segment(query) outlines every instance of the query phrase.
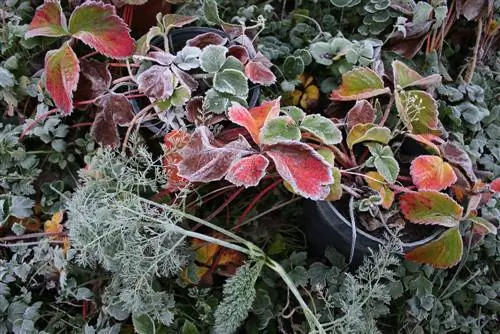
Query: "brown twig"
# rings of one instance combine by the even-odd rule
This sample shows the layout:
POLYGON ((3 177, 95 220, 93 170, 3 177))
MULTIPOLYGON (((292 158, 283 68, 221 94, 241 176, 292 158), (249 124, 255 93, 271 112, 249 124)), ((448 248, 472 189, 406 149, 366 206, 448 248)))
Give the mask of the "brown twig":
POLYGON ((392 107, 394 102, 394 95, 391 95, 390 101, 389 101, 388 105, 387 105, 381 120, 380 119, 379 125, 383 127, 388 118, 392 107))
POLYGON ((466 74, 464 79, 467 84, 471 83, 476 65, 479 49, 481 38, 483 27, 483 23, 481 18, 478 19, 478 24, 476 34, 476 38, 475 45, 474 45, 472 58, 469 63, 466 74))
POLYGON ((127 146, 127 144, 133 128, 138 120, 147 114, 154 106, 153 104, 150 104, 137 113, 134 117, 130 123, 125 136, 122 146, 122 154, 125 154, 127 146))

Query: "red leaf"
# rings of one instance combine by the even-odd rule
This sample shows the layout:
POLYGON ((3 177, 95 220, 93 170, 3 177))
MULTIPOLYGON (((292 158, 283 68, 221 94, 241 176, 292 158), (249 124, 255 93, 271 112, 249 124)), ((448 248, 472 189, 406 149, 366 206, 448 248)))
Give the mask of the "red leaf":
POLYGON ((244 64, 249 60, 249 56, 248 52, 246 48, 240 45, 234 45, 228 48, 228 56, 230 55, 235 57, 236 58, 243 64, 244 64))
POLYGON ((490 190, 493 192, 500 192, 500 178, 499 178, 495 179, 495 180, 491 182, 490 186, 490 190))
MULTIPOLYGON (((104 63, 95 61, 89 61, 85 59, 80 59, 80 65, 81 73, 76 91, 73 98, 77 101, 83 101, 92 100, 101 95, 107 92, 111 84, 112 78, 108 69, 108 65, 104 63)), ((78 109, 82 109, 80 106, 78 109)))
POLYGON ((436 268, 446 269, 455 266, 461 259, 463 251, 463 242, 458 228, 452 228, 444 232, 439 238, 424 245, 416 248, 405 254, 405 259, 416 262, 429 264, 436 268))
POLYGON ((140 92, 142 92, 148 96, 153 98, 162 100, 167 99, 173 94, 174 88, 174 77, 169 67, 154 65, 149 68, 140 74, 137 78, 138 88, 140 92))
POLYGON ((411 222, 417 224, 430 224, 451 227, 457 226, 462 217, 463 209, 461 206, 446 194, 434 191, 423 191, 419 192, 411 192, 405 193, 400 196, 400 207, 402 215, 411 222))
POLYGON ((122 94, 108 93, 98 100, 96 104, 101 108, 102 112, 106 113, 110 115, 115 125, 124 126, 131 122, 134 116, 133 108, 128 99, 122 94))
POLYGON ((299 142, 282 142, 280 143, 268 146, 265 149, 266 154, 273 160, 277 171, 283 179, 289 183, 295 192, 307 198, 315 200, 320 200, 326 198, 330 192, 330 185, 334 182, 332 174, 332 166, 319 154, 306 144, 299 142))
POLYGON ((457 177, 451 165, 438 156, 426 155, 422 155, 413 160, 411 164, 410 171, 413 182, 419 190, 432 190, 441 191, 457 181, 457 177))
POLYGON ((186 146, 189 141, 190 135, 184 131, 176 130, 171 131, 164 137, 165 153, 163 161, 163 166, 165 171, 167 182, 167 188, 171 191, 175 191, 184 188, 190 181, 178 175, 178 163, 181 162, 182 158, 179 151, 186 146))
POLYGON ((79 39, 102 54, 115 58, 124 58, 130 56, 134 50, 134 42, 129 33, 130 29, 120 17, 116 15, 115 7, 101 2, 91 1, 87 1, 75 9, 72 14, 69 21, 69 30, 74 37, 79 39))
POLYGON ((203 34, 202 34, 195 37, 187 41, 186 44, 188 46, 197 47, 201 49, 202 49, 206 46, 211 45, 224 45, 228 42, 227 38, 222 37, 218 34, 212 32, 208 32, 203 34))
POLYGON ((441 150, 444 158, 452 164, 464 171, 466 175, 473 185, 477 181, 478 180, 474 172, 472 162, 468 154, 458 145, 451 142, 447 142, 441 146, 441 150))
POLYGON ((72 92, 76 89, 79 78, 79 67, 78 58, 71 48, 68 43, 64 43, 58 50, 52 50, 47 52, 45 58, 46 84, 46 88, 57 107, 62 111, 64 115, 70 115, 73 109, 72 98, 72 92))
POLYGON ((346 120, 348 131, 357 124, 361 124, 372 123, 374 122, 376 117, 374 107, 366 100, 358 100, 352 108, 347 112, 346 120))
POLYGON ((217 142, 208 128, 204 126, 199 126, 195 131, 191 137, 189 143, 180 152, 182 159, 178 166, 179 170, 179 176, 186 178, 191 182, 209 182, 222 179, 227 173, 234 162, 244 156, 254 153, 251 147, 245 139, 241 137, 237 140, 224 145, 217 142))
POLYGON ((280 98, 275 99, 275 100, 263 102, 260 106, 252 108, 249 110, 235 102, 228 110, 228 116, 231 121, 241 126, 245 127, 252 137, 255 143, 259 144, 259 136, 261 128, 270 120, 279 116, 280 110, 280 98))
POLYGON ((225 178, 230 182, 238 186, 243 186, 247 188, 251 186, 256 186, 260 181, 265 174, 266 168, 268 167, 269 161, 266 157, 260 154, 256 154, 248 157, 245 157, 237 161, 232 165, 225 178))
POLYGON ((90 132, 97 142, 104 147, 108 147, 115 148, 119 146, 120 142, 118 132, 115 123, 111 114, 103 112, 101 112, 96 115, 90 132))
POLYGON ((263 63, 254 61, 249 61, 245 67, 245 74, 250 80, 252 82, 256 84, 260 84, 265 86, 269 86, 273 84, 276 80, 274 73, 267 67, 263 63))
POLYGON ((56 37, 68 35, 66 19, 64 15, 60 3, 54 0, 46 0, 45 3, 38 7, 25 35, 26 39, 37 36, 43 36, 56 37))

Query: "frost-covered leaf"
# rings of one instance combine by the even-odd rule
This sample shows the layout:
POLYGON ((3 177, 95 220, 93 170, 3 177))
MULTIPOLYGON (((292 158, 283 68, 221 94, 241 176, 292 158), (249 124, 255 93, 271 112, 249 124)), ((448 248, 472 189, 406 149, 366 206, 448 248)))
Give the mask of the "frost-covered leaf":
POLYGON ((440 150, 438 146, 435 144, 439 144, 443 143, 443 140, 439 137, 435 135, 429 134, 425 134, 417 135, 409 133, 406 133, 406 137, 407 136, 420 143, 424 145, 426 149, 432 153, 436 154, 440 154, 440 150))
POLYGON ((377 170, 384 178, 388 182, 392 184, 396 182, 397 177, 399 174, 399 165, 397 161, 394 157, 392 150, 389 146, 383 146, 379 144, 367 144, 369 150, 373 157, 374 164, 377 170))
POLYGON ((109 93, 100 98, 96 103, 101 110, 101 112, 107 113, 112 116, 112 119, 116 125, 124 126, 131 122, 134 116, 133 109, 131 104, 125 95, 121 94, 113 93, 109 93))
POLYGON ((351 101, 370 98, 376 96, 389 93, 390 89, 384 86, 383 81, 378 74, 369 68, 359 67, 347 72, 342 75, 342 84, 335 90, 331 93, 330 98, 331 100, 344 101, 351 101))
POLYGON ((445 189, 457 181, 457 177, 451 165, 443 160, 441 157, 432 155, 421 155, 414 159, 411 164, 410 171, 413 183, 416 185, 419 190, 432 190, 439 191, 445 189))
POLYGON ((249 55, 248 51, 244 46, 238 45, 233 45, 229 47, 228 51, 228 55, 232 56, 239 60, 242 64, 246 64, 249 59, 249 55))
POLYGON ((201 49, 197 47, 191 46, 186 46, 176 54, 174 62, 181 69, 187 71, 200 67, 200 61, 201 49))
POLYGON ((305 116, 300 124, 301 129, 310 133, 321 140, 324 144, 329 145, 334 145, 340 143, 342 140, 342 134, 340 131, 331 120, 323 116, 315 114, 305 116))
POLYGON ((481 217, 469 217, 468 220, 472 221, 474 226, 474 232, 478 233, 482 235, 491 234, 496 235, 497 233, 497 227, 493 224, 487 220, 481 217))
POLYGON ((294 191, 304 197, 316 200, 325 199, 330 192, 330 186, 334 181, 332 175, 332 166, 318 153, 306 144, 299 142, 283 142, 265 147, 265 152, 273 161, 277 171, 284 180, 288 182, 294 191))
POLYGON ((304 70, 304 63, 302 59, 300 57, 296 56, 288 56, 285 60, 283 64, 283 75, 284 73, 286 79, 291 80, 296 80, 298 76, 302 74, 304 70))
POLYGON ((149 68, 143 72, 137 77, 138 89, 142 92, 148 96, 153 98, 162 100, 167 99, 173 94, 175 83, 175 79, 169 67, 167 67, 156 65, 154 65, 149 68))
POLYGON ((208 33, 201 34, 187 41, 186 44, 187 46, 196 47, 202 49, 210 45, 224 45, 227 43, 228 39, 216 33, 212 32, 206 32, 208 33))
POLYGON ((147 314, 133 314, 132 321, 134 328, 135 333, 142 334, 158 334, 165 333, 166 329, 164 325, 160 323, 156 323, 154 319, 147 314))
POLYGON ((290 117, 298 124, 303 120, 306 115, 306 114, 303 110, 298 107, 294 106, 290 106, 286 107, 282 107, 281 110, 281 111, 290 117))
POLYGON ((56 37, 68 35, 67 24, 62 8, 59 2, 55 0, 46 0, 42 5, 38 7, 25 35, 26 39, 37 36, 43 36, 56 37))
POLYGON ((347 139, 347 144, 350 149, 356 144, 362 142, 369 141, 378 142, 384 144, 388 144, 392 137, 390 129, 376 125, 371 123, 365 124, 357 124, 351 128, 348 134, 347 139))
POLYGON ((276 79, 274 74, 266 65, 261 62, 253 61, 249 61, 245 67, 245 74, 252 83, 259 84, 266 86, 269 86, 275 83, 276 79))
POLYGON ((46 88, 57 107, 66 115, 70 115, 73 109, 72 95, 77 86, 79 79, 79 67, 78 58, 71 48, 68 43, 64 43, 58 50, 52 50, 47 52, 45 58, 46 84, 46 88))
POLYGON ((402 62, 397 60, 392 62, 393 75, 394 79, 394 85, 397 87, 404 88, 412 86, 421 86, 425 88, 431 85, 438 85, 441 81, 441 75, 435 74, 425 77, 423 77, 418 73, 410 68, 402 62))
POLYGON ((32 209, 35 204, 35 201, 27 197, 23 196, 11 196, 10 214, 15 217, 20 218, 26 218, 30 217, 33 213, 32 209))
POLYGON ((349 132, 354 126, 358 124, 362 124, 373 123, 376 118, 375 110, 371 104, 366 100, 358 100, 352 108, 348 112, 346 117, 347 128, 349 132))
POLYGON ((364 178, 368 186, 372 189, 379 192, 379 194, 382 200, 382 208, 389 209, 392 205, 394 201, 395 197, 394 193, 387 184, 383 176, 379 172, 371 171, 366 173, 364 178))
POLYGON ((436 101, 434 99, 428 92, 413 90, 411 91, 403 91, 395 93, 395 100, 398 112, 401 119, 404 124, 409 131, 414 134, 428 134, 441 133, 437 130, 438 126, 438 113, 436 101))
POLYGON ((198 87, 198 82, 192 76, 175 66, 171 66, 170 68, 183 87, 187 89, 191 92, 197 91, 198 87))
POLYGON ((108 91, 111 84, 112 77, 108 69, 108 65, 104 63, 95 61, 89 61, 85 59, 80 59, 80 68, 81 72, 76 90, 73 98, 78 101, 85 101, 92 100, 108 91))
POLYGON ((263 102, 260 106, 254 107, 249 110, 239 104, 235 103, 228 109, 228 117, 230 121, 244 127, 250 134, 255 143, 259 144, 261 128, 269 121, 279 116, 280 110, 280 98, 277 99, 263 102))
POLYGON ((221 24, 224 22, 220 19, 217 6, 217 2, 214 0, 203 0, 202 7, 203 14, 204 16, 206 21, 211 24, 221 24))
POLYGON ((123 20, 117 15, 114 6, 94 1, 88 1, 74 9, 69 21, 69 30, 73 37, 79 39, 102 54, 115 58, 124 58, 132 55, 134 48, 134 41, 130 36, 129 32, 130 30, 123 20))
POLYGON ((342 196, 343 193, 341 181, 341 171, 337 167, 333 167, 332 171, 332 175, 334 182, 330 186, 330 191, 328 195, 325 199, 327 201, 334 201, 339 200, 342 196))
POLYGON ((457 228, 451 228, 446 231, 437 239, 416 248, 405 254, 405 259, 416 262, 428 264, 436 268, 446 269, 454 266, 461 260, 463 249, 463 244, 459 229, 457 228))
POLYGON ((242 158, 234 162, 231 166, 225 178, 227 180, 233 184, 240 186, 248 187, 253 186, 257 186, 258 184, 265 174, 266 168, 268 167, 269 161, 266 157, 260 154, 255 154, 250 156, 242 158))
POLYGON ((259 139, 259 143, 264 144, 272 144, 277 143, 281 141, 299 141, 301 137, 301 133, 299 128, 292 118, 285 116, 279 116, 266 122, 260 131, 259 139))
POLYGON ((172 28, 177 27, 175 28, 180 28, 197 20, 197 18, 198 17, 175 14, 167 14, 163 16, 162 21, 164 27, 167 32, 172 28))
POLYGON ((92 136, 98 143, 104 147, 109 147, 114 148, 118 147, 120 143, 118 131, 112 115, 109 113, 101 112, 96 115, 92 126, 90 132, 92 136))
POLYGON ((252 148, 242 136, 237 140, 224 145, 217 142, 208 128, 204 126, 199 126, 195 131, 191 137, 189 142, 179 153, 183 159, 178 166, 180 176, 185 178, 192 182, 209 182, 219 180, 223 178, 229 170, 233 163, 242 157, 253 153, 252 148))
POLYGON ((214 73, 218 71, 223 66, 226 59, 226 54, 228 50, 225 46, 219 45, 209 45, 203 49, 200 58, 200 65, 203 71, 210 73, 214 73))
POLYGON ((244 69, 243 64, 236 58, 232 56, 228 56, 224 64, 221 68, 221 72, 222 71, 226 69, 231 69, 236 70, 243 73, 244 69))
POLYGON ((494 192, 500 192, 500 178, 499 178, 495 179, 495 180, 491 182, 490 186, 490 190, 494 192))
POLYGON ((227 93, 233 95, 247 97, 249 89, 247 80, 242 71, 231 69, 226 69, 216 73, 214 77, 214 89, 222 93, 227 93))
POLYGON ((10 87, 14 86, 14 76, 11 72, 6 69, 2 67, 0 67, 0 87, 7 88, 5 87, 10 87))
POLYGON ((405 218, 411 222, 417 224, 428 224, 439 225, 449 227, 453 227, 457 226, 462 216, 463 208, 449 196, 443 193, 432 191, 422 191, 418 192, 411 192, 405 193, 400 196, 400 209, 405 218))

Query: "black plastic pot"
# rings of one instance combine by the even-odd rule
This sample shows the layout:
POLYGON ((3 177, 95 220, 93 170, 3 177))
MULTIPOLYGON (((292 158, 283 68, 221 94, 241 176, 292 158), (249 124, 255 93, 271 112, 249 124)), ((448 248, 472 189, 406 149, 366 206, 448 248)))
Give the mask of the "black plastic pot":
MULTIPOLYGON (((202 27, 189 27, 172 30, 168 35, 170 52, 175 53, 182 49, 185 45, 187 41, 199 35, 210 32, 220 35, 221 37, 228 38, 227 34, 223 31, 218 29, 202 27)), ((164 135, 167 133, 163 128, 163 123, 160 119, 156 121, 148 121, 141 124, 154 134, 154 137, 159 137, 164 135)), ((255 85, 250 87, 249 95, 247 100, 249 107, 253 107, 257 105, 258 100, 260 93, 260 86, 255 85)), ((163 47, 163 38, 157 37, 152 40, 151 44, 159 47, 163 47)), ((132 101, 133 110, 136 115, 141 109, 141 107, 137 101, 132 101)))
MULTIPOLYGON (((332 202, 322 201, 314 201, 306 200, 304 206, 305 220, 304 229, 308 242, 310 251, 319 256, 323 256, 326 248, 331 246, 338 250, 346 259, 349 259, 352 247, 353 235, 350 219, 344 217, 337 207, 332 202)), ((351 264, 354 268, 362 263, 363 257, 370 254, 369 248, 376 251, 379 245, 384 241, 356 227, 355 236, 354 252, 351 264)), ((405 252, 424 244, 436 238, 442 232, 438 231, 423 239, 409 243, 403 243, 403 249, 405 252)))

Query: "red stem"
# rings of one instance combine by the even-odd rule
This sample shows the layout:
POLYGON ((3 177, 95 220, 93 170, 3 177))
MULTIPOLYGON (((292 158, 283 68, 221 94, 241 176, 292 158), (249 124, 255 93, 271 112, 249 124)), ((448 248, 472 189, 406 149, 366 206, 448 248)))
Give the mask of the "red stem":
POLYGON ((54 114, 57 113, 58 109, 59 108, 54 108, 44 113, 38 117, 30 124, 23 130, 19 138, 19 141, 22 141, 26 135, 35 125, 49 116, 54 114))
MULTIPOLYGON (((120 63, 108 63, 110 67, 127 67, 127 65, 128 64, 120 63)), ((128 66, 133 67, 138 67, 141 65, 135 64, 129 64, 128 66)))
POLYGON ((93 122, 84 122, 80 123, 77 123, 70 126, 68 127, 71 128, 75 128, 88 126, 92 126, 93 124, 93 122))
POLYGON ((239 218, 239 219, 236 226, 235 225, 235 230, 238 231, 241 225, 246 217, 249 213, 255 206, 263 196, 264 196, 270 191, 280 184, 283 181, 280 179, 271 184, 259 193, 246 208, 239 218))
POLYGON ((126 95, 126 96, 127 99, 131 99, 139 97, 143 97, 146 95, 142 94, 132 94, 130 95, 126 95))

